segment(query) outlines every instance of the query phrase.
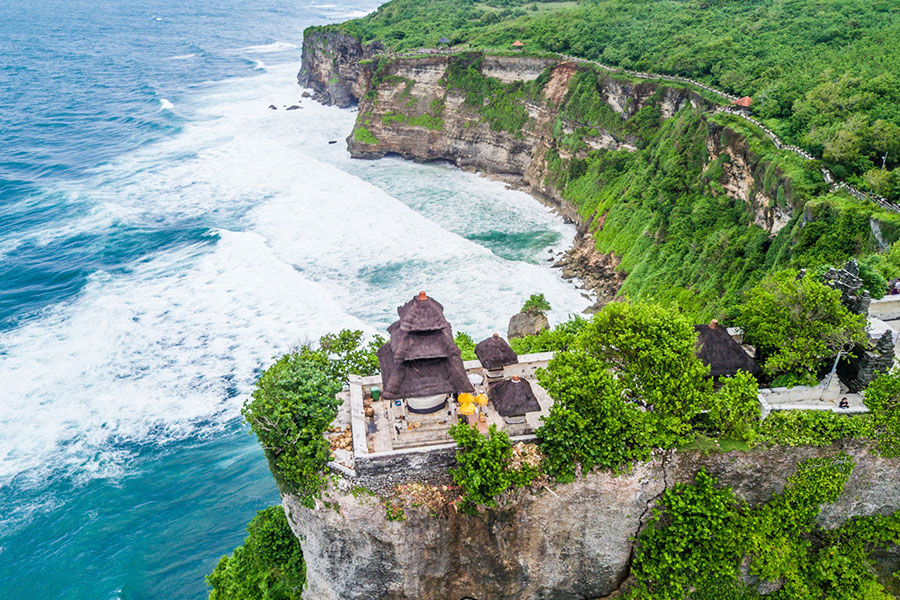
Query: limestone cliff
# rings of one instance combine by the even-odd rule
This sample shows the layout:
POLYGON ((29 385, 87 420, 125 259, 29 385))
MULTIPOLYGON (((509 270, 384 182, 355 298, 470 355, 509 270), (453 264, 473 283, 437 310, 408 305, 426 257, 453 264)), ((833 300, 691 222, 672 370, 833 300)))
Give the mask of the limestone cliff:
MULTIPOLYGON (((864 446, 855 445, 839 448, 772 449, 720 454, 677 453, 661 456, 621 477, 596 472, 569 484, 523 496, 505 506, 473 516, 458 515, 430 516, 426 510, 406 507, 406 521, 387 521, 384 507, 375 496, 349 492, 353 483, 342 479, 327 493, 324 504, 315 510, 304 509, 293 496, 282 497, 292 529, 302 539, 307 565, 308 587, 303 597, 318 600, 538 600, 571 600, 600 599, 615 593, 628 578, 634 538, 652 514, 650 510, 664 489, 679 481, 691 481, 701 466, 751 504, 764 502, 780 491, 800 460, 847 451, 858 462, 838 502, 823 508, 819 520, 826 529, 841 525, 849 516, 888 514, 900 509, 900 460, 887 460, 870 455, 864 446)), ((881 558, 887 574, 897 569, 900 556, 885 553, 881 558)), ((443 463, 435 469, 447 470, 443 463)))
POLYGON ((302 50, 301 69, 297 76, 300 85, 314 90, 316 99, 325 104, 347 107, 356 103, 364 91, 371 73, 366 69, 364 61, 384 52, 380 42, 363 45, 357 38, 329 31, 316 31, 311 27, 304 36, 302 50))

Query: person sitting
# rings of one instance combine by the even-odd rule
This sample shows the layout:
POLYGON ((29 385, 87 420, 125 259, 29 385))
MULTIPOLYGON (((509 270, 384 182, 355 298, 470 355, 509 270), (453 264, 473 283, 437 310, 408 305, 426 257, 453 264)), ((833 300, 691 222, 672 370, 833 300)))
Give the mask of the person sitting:
POLYGON ((844 397, 840 400, 839 404, 839 408, 844 409, 849 408, 849 403, 848 398, 844 397))

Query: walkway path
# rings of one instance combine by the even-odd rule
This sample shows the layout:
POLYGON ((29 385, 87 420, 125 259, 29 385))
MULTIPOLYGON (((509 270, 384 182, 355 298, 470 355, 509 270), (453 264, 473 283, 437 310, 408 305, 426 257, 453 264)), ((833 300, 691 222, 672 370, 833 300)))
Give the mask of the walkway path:
MULTIPOLYGON (((684 77, 635 71, 611 66, 592 60, 561 54, 556 54, 562 58, 576 63, 589 64, 609 72, 621 72, 640 79, 669 81, 683 83, 700 88, 731 102, 736 101, 738 97, 693 79, 684 77)), ((830 170, 823 166, 820 170, 826 183, 835 191, 842 190, 861 200, 874 203, 889 211, 900 213, 900 207, 885 198, 869 192, 863 192, 843 181, 839 181, 830 170)), ((806 160, 817 160, 811 154, 799 147, 783 143, 777 135, 763 124, 742 111, 725 106, 719 106, 713 112, 728 114, 742 119, 761 129, 778 149, 788 150, 806 160)), ((395 53, 389 54, 390 57, 412 57, 424 55, 453 55, 476 51, 491 52, 491 49, 481 48, 469 50, 423 49, 411 52, 395 53)), ((508 52, 500 50, 504 55, 508 52)))

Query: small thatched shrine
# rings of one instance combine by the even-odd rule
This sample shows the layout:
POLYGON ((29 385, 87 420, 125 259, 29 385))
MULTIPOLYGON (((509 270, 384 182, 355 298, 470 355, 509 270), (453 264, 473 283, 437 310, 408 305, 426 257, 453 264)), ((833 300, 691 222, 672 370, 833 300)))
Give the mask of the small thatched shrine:
POLYGON ((498 414, 508 423, 524 423, 526 413, 540 411, 541 407, 528 381, 515 375, 511 379, 500 381, 489 386, 488 394, 489 400, 494 406, 498 414))
POLYGON ((407 408, 411 413, 428 414, 438 411, 445 406, 448 394, 472 393, 475 389, 467 377, 461 358, 461 354, 453 340, 451 327, 443 315, 443 306, 423 292, 398 308, 399 319, 388 328, 390 340, 377 351, 382 375, 383 397, 390 400, 406 400, 407 408))
POLYGON ((518 363, 518 357, 506 340, 501 337, 495 332, 492 336, 478 343, 475 347, 475 353, 482 366, 486 369, 490 371, 501 369, 506 366, 518 363))
POLYGON ((759 366, 740 344, 733 339, 726 329, 713 320, 707 325, 694 325, 698 338, 696 355, 706 365, 710 367, 710 376, 715 379, 733 376, 740 370, 746 371, 758 379, 762 377, 762 372, 759 366))

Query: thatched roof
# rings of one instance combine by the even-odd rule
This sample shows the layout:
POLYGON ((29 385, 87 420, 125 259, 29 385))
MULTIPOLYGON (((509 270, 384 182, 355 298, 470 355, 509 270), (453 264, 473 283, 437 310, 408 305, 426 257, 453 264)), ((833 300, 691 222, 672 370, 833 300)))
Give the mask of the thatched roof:
POLYGON ((505 417, 522 416, 529 412, 539 412, 541 408, 528 381, 519 378, 500 381, 489 386, 488 395, 490 401, 494 406, 500 416, 505 417))
POLYGON ((433 299, 429 297, 422 291, 410 301, 398 308, 400 328, 405 331, 429 331, 442 329, 450 326, 443 314, 443 306, 433 299))
POLYGON ((444 393, 474 393, 474 387, 468 379, 461 358, 457 355, 441 358, 405 361, 396 361, 389 341, 381 347, 377 353, 380 365, 384 398, 389 399, 420 397, 444 393))
POLYGON ((518 362, 518 358, 516 353, 512 349, 505 339, 495 332, 492 336, 478 343, 475 347, 475 353, 484 368, 489 369, 498 369, 518 362))
POLYGON ((747 353, 729 334, 723 326, 713 326, 705 325, 695 325, 695 329, 698 334, 697 355, 705 365, 710 366, 710 376, 717 378, 725 376, 733 376, 740 370, 746 371, 758 378, 762 376, 762 371, 755 361, 747 353))
POLYGON ((449 324, 443 329, 422 332, 414 331, 405 331, 401 329, 400 321, 396 321, 388 329, 391 347, 395 360, 402 361, 437 358, 447 357, 461 354, 453 339, 452 332, 449 324))

